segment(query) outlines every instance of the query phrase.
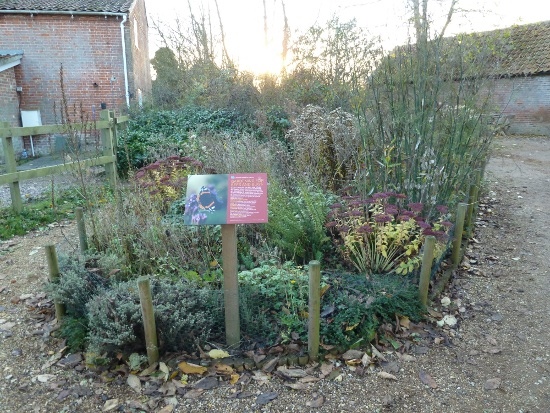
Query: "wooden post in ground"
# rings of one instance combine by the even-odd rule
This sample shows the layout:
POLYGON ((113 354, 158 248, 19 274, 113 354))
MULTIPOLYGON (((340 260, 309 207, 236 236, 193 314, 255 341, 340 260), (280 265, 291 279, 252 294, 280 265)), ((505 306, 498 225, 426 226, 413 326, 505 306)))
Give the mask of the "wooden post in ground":
MULTIPOLYGON (((101 129, 101 135, 103 151, 103 156, 110 156, 115 155, 114 148, 113 138, 114 136, 113 129, 117 127, 112 117, 112 112, 106 109, 100 111, 100 120, 105 121, 111 121, 109 128, 101 129)), ((105 163, 105 171, 107 176, 110 181, 113 188, 115 188, 116 184, 116 162, 110 163, 105 163)))
POLYGON ((428 291, 434 255, 435 240, 435 236, 427 236, 425 239, 421 270, 420 274, 419 287, 419 298, 422 304, 425 305, 427 304, 428 291))
POLYGON ((149 366, 159 361, 159 353, 156 326, 152 301, 150 282, 148 278, 143 276, 137 280, 139 290, 139 294, 142 313, 142 317, 144 328, 147 354, 149 366))
POLYGON ((319 261, 310 261, 309 266, 309 296, 308 319, 308 351, 310 360, 316 361, 318 357, 320 341, 320 265, 319 261))
MULTIPOLYGON (((57 255, 55 245, 50 244, 45 247, 46 252, 49 271, 49 275, 48 278, 50 282, 56 282, 59 280, 60 274, 57 255)), ((56 299, 54 299, 54 303, 56 318, 59 323, 65 314, 65 304, 61 303, 56 299)))
POLYGON ((88 249, 88 247, 86 231, 83 212, 83 207, 77 207, 75 211, 76 211, 76 218, 79 237, 80 251, 84 255, 88 249))
POLYGON ((226 331, 226 341, 229 346, 238 346, 240 339, 240 326, 239 303, 238 285, 237 262, 237 246, 236 225, 232 224, 225 224, 221 226, 222 228, 222 254, 223 266, 224 288, 225 323, 226 331))
MULTIPOLYGON (((0 138, 2 141, 4 155, 6 168, 6 173, 13 173, 17 171, 16 168, 17 167, 13 143, 11 135, 10 137, 0 138)), ((22 200, 20 190, 19 181, 9 183, 12 206, 13 210, 19 214, 22 210, 22 200)), ((6 122, 0 122, 0 128, 8 128, 9 124, 6 122)))
POLYGON ((464 225, 469 236, 473 233, 473 229, 475 222, 475 215, 477 210, 477 206, 479 197, 479 192, 481 181, 482 171, 477 171, 476 176, 474 183, 470 185, 468 202, 468 206, 464 225))
POLYGON ((463 233, 464 227, 464 223, 467 207, 467 203, 460 203, 458 204, 456 220, 454 230, 454 236, 452 252, 452 267, 457 268, 459 264, 461 247, 463 233))
POLYGON ((226 341, 229 346, 238 346, 240 342, 240 327, 239 304, 239 295, 237 267, 238 262, 237 257, 237 244, 236 225, 232 224, 221 224, 222 232, 222 250, 224 289, 225 322, 226 332, 226 341))

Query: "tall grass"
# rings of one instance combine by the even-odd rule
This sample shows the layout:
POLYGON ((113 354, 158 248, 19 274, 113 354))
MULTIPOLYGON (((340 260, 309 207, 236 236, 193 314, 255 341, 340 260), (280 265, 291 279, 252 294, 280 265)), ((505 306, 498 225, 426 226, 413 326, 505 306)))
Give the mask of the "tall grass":
POLYGON ((362 139, 362 145, 356 156, 358 171, 356 185, 363 195, 382 190, 393 190, 405 193, 414 201, 434 205, 439 203, 452 204, 465 195, 466 186, 472 173, 484 163, 491 140, 484 114, 489 112, 489 81, 482 76, 484 71, 477 57, 471 50, 465 50, 458 41, 441 40, 399 48, 381 58, 377 70, 368 78, 361 110, 357 113, 362 139))

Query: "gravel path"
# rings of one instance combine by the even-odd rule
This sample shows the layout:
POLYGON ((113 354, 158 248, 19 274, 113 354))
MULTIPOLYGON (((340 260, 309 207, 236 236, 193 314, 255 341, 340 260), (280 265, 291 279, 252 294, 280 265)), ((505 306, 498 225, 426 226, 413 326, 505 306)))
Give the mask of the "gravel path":
MULTIPOLYGON (((61 190, 66 189, 76 181, 74 174, 69 172, 61 174, 29 180, 20 182, 20 191, 23 202, 45 196, 53 190, 57 192, 61 190)), ((18 171, 37 168, 62 164, 63 160, 57 156, 45 156, 37 158, 18 167, 18 171)), ((11 198, 9 185, 2 185, 0 188, 0 208, 10 207, 11 203, 11 198)))

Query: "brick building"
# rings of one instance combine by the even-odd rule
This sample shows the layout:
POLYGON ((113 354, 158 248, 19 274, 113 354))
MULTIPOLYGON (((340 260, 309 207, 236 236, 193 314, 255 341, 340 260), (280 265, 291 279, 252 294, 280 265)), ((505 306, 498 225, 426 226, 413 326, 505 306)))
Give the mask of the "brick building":
POLYGON ((512 27, 479 34, 483 36, 503 39, 505 50, 491 74, 494 80, 492 95, 492 101, 496 108, 509 122, 509 134, 530 134, 550 136, 550 21, 537 23, 512 27))
MULTIPOLYGON (((0 51, 0 108, 0 122, 6 122, 11 126, 19 126, 20 123, 19 100, 17 89, 17 83, 15 73, 15 67, 20 65, 23 54, 23 51, 6 51, 0 51)), ((14 142, 14 149, 18 152, 22 150, 22 143, 20 139, 14 142)), ((0 154, 3 152, 0 144, 0 154)))
POLYGON ((61 123, 60 110, 62 100, 60 69, 63 66, 63 79, 66 101, 72 114, 74 107, 78 115, 90 120, 98 119, 102 105, 119 112, 134 104, 139 104, 151 94, 151 80, 148 47, 148 25, 144 0, 71 0, 54 2, 46 0, 0 0, 0 64, 14 57, 13 51, 18 51, 19 61, 17 65, 0 72, 0 109, 0 122, 7 122, 20 127, 19 110, 39 110, 43 124, 61 123), (15 78, 15 96, 13 90, 13 74, 15 78), (14 112, 15 105, 19 109, 14 112))

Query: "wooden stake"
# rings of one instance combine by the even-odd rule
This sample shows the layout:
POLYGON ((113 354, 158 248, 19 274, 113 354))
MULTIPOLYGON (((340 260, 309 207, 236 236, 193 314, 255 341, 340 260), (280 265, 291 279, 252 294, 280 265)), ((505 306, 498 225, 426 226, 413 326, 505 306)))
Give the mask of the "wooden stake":
POLYGON ((422 264, 421 268, 419 284, 419 298, 422 304, 425 305, 427 304, 428 291, 434 255, 435 237, 430 235, 425 238, 424 249, 422 260, 422 264))
POLYGON ((457 268, 459 264, 461 247, 464 226, 464 222, 467 208, 467 203, 459 203, 458 205, 457 214, 454 232, 454 236, 452 252, 452 267, 457 268))
POLYGON ((239 304, 238 278, 237 271, 237 244, 236 225, 232 224, 221 224, 222 234, 222 255, 223 265, 224 287, 225 320, 226 334, 226 341, 229 346, 238 346, 240 342, 240 327, 239 304))
MULTIPOLYGON (((17 167, 14 148, 13 145, 12 136, 7 136, 9 137, 2 138, 2 142, 5 161, 6 169, 7 173, 15 173, 17 167)), ((23 205, 20 191, 19 180, 9 183, 12 206, 13 210, 19 214, 22 210, 22 205, 23 205)), ((0 128, 8 128, 9 124, 6 122, 0 122, 0 128)))
POLYGON ((84 255, 88 249, 87 237, 86 233, 86 229, 84 220, 83 209, 82 207, 77 207, 75 211, 76 213, 76 218, 79 237, 80 251, 84 255))
MULTIPOLYGON (((48 278, 50 282, 56 282, 60 279, 60 274, 57 255, 55 245, 50 244, 45 246, 49 271, 49 275, 48 278)), ((54 303, 56 318, 59 323, 64 316, 66 310, 64 304, 60 302, 56 299, 54 299, 54 303)))
POLYGON ((309 297, 308 320, 308 351, 310 360, 316 361, 318 358, 320 339, 320 265, 319 261, 310 261, 309 266, 309 297))
POLYGON ((156 363, 159 359, 158 343, 152 298, 149 279, 144 276, 137 279, 142 313, 145 336, 147 353, 149 365, 156 363))
POLYGON ((470 187, 469 191, 468 208, 466 214, 465 223, 464 225, 467 231, 469 237, 473 232, 474 225, 475 221, 475 217, 477 209, 482 172, 478 170, 475 181, 470 187))
MULTIPOLYGON (((111 156, 116 155, 114 148, 115 146, 113 142, 114 132, 112 131, 116 128, 116 124, 112 117, 112 112, 106 109, 105 109, 100 112, 100 120, 105 121, 111 122, 108 128, 101 130, 101 136, 104 156, 111 156)), ((114 162, 109 163, 105 163, 105 170, 106 174, 110 181, 113 188, 113 190, 116 186, 116 157, 114 162)))

